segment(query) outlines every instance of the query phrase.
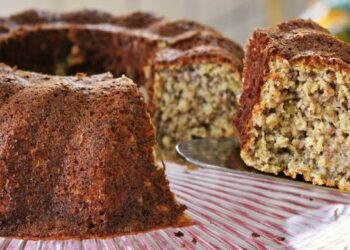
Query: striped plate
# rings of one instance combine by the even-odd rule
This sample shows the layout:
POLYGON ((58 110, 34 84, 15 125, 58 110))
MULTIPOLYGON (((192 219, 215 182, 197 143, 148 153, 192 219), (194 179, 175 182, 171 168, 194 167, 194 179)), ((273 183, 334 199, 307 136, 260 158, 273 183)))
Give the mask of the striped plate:
POLYGON ((316 188, 310 185, 306 186, 296 182, 287 182, 274 179, 221 171, 213 169, 200 169, 192 170, 174 163, 167 162, 167 173, 172 189, 176 194, 179 201, 189 206, 187 212, 195 222, 195 225, 184 228, 171 228, 135 235, 118 237, 106 240, 89 240, 79 241, 75 240, 55 241, 30 241, 0 238, 0 249, 163 249, 274 249, 278 248, 299 249, 343 249, 350 245, 350 198, 349 194, 331 190, 316 188))

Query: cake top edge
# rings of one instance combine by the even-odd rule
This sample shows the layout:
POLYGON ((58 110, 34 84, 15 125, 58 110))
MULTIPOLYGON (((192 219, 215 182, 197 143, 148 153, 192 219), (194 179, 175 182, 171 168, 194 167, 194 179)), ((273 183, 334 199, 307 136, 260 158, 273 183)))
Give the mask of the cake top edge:
POLYGON ((310 19, 292 19, 278 25, 274 28, 256 29, 248 43, 249 44, 262 42, 266 44, 265 49, 267 54, 272 55, 277 55, 288 60, 294 60, 301 57, 303 55, 306 57, 317 57, 325 59, 336 59, 340 60, 350 67, 350 45, 331 35, 329 31, 310 19))
POLYGON ((84 27, 88 29, 96 29, 109 32, 117 32, 134 35, 143 38, 156 42, 157 41, 167 43, 169 47, 185 51, 203 45, 211 45, 226 52, 227 51, 239 60, 243 60, 243 56, 244 52, 239 44, 228 38, 210 26, 192 20, 182 19, 169 19, 147 11, 137 11, 121 14, 113 14, 105 11, 94 9, 84 9, 68 12, 56 12, 43 10, 29 9, 0 19, 0 35, 5 38, 25 32, 34 32, 42 28, 55 29, 66 28, 71 26, 74 28, 84 27))
POLYGON ((107 72, 108 73, 97 74, 88 76, 82 73, 77 73, 76 75, 68 76, 63 76, 51 75, 27 71, 10 67, 6 64, 0 63, 0 87, 6 83, 20 83, 24 87, 48 87, 58 85, 62 86, 64 88, 68 88, 76 90, 103 90, 123 88, 132 89, 137 89, 137 86, 131 79, 124 75, 115 79, 112 74, 107 72))

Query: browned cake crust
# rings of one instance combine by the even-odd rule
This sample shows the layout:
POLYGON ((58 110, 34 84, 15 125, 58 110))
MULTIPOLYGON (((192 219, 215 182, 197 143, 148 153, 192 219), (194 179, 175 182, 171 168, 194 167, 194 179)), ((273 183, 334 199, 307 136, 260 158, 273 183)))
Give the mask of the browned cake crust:
POLYGON ((176 226, 181 224, 185 207, 176 203, 165 176, 163 167, 156 163, 154 155, 155 133, 146 105, 135 84, 129 79, 125 77, 114 79, 110 73, 88 77, 81 75, 70 77, 52 76, 12 69, 0 63, 0 236, 32 238, 100 237, 146 230, 167 226, 176 226))
POLYGON ((265 82, 264 77, 268 75, 268 63, 271 58, 280 57, 292 61, 307 59, 309 63, 319 60, 327 61, 331 64, 338 64, 344 67, 348 67, 350 63, 350 46, 329 34, 329 31, 323 28, 311 20, 296 19, 280 24, 274 29, 256 29, 248 43, 244 60, 246 65, 243 71, 243 89, 239 104, 239 108, 234 119, 234 125, 237 129, 240 136, 241 144, 243 148, 249 137, 248 132, 251 126, 252 112, 254 105, 259 102, 261 89, 265 82))

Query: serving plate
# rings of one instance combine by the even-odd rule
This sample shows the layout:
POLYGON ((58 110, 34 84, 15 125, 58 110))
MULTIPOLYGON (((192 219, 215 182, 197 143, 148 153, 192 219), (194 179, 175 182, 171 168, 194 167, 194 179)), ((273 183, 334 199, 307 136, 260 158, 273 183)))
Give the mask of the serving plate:
POLYGON ((117 237, 104 240, 91 240, 37 241, 0 238, 0 249, 116 249, 277 249, 282 248, 307 249, 338 248, 343 249, 350 244, 350 198, 349 194, 329 189, 321 189, 308 185, 301 185, 297 182, 280 181, 279 179, 263 178, 238 172, 223 171, 219 169, 199 168, 189 168, 183 164, 171 162, 166 162, 167 169, 166 171, 172 190, 176 193, 178 200, 188 206, 187 214, 194 220, 195 224, 184 228, 170 228, 134 235, 117 237))

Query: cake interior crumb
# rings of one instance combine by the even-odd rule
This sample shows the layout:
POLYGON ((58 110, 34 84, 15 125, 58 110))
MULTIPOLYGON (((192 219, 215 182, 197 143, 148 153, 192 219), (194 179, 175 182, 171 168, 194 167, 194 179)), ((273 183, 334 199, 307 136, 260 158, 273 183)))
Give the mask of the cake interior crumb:
POLYGON ((292 64, 283 59, 277 59, 270 62, 269 67, 270 72, 261 91, 261 102, 254 107, 254 118, 251 131, 252 138, 241 155, 247 165, 252 166, 262 171, 277 174, 282 172, 294 178, 301 174, 305 180, 319 185, 337 186, 342 190, 350 190, 350 156, 349 152, 350 144, 350 114, 349 110, 350 104, 350 75, 346 72, 326 65, 317 67, 312 67, 302 62, 292 64))
POLYGON ((236 111, 237 98, 240 94, 241 86, 240 74, 228 64, 223 64, 219 65, 212 63, 203 63, 191 65, 166 67, 156 72, 154 85, 155 91, 155 100, 157 108, 155 119, 155 124, 157 125, 158 139, 164 148, 170 148, 174 146, 176 142, 208 137, 213 138, 225 138, 233 136, 233 131, 231 119, 236 111))

